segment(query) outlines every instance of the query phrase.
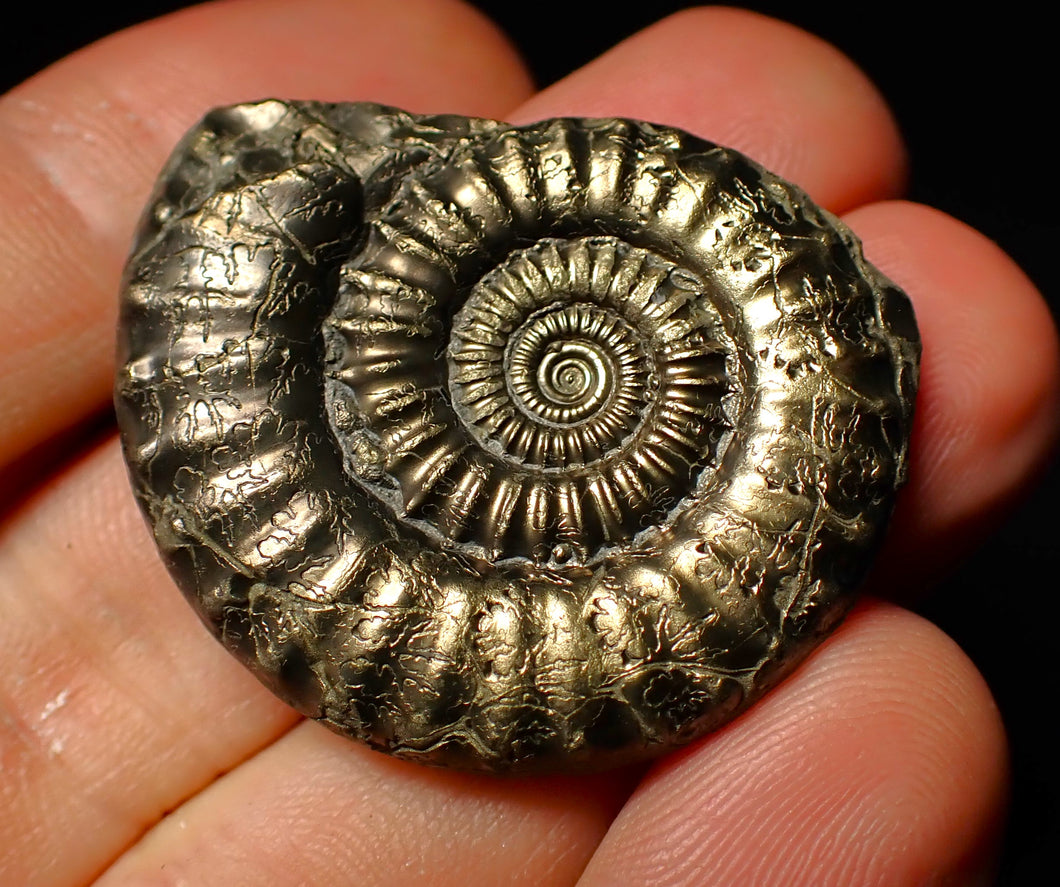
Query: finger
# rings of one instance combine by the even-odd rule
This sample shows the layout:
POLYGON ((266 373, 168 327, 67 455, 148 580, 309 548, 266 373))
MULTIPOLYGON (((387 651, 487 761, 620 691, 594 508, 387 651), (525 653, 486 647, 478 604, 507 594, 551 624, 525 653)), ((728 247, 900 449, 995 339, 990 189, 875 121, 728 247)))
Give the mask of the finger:
POLYGON ((399 4, 322 0, 293 4, 280 0, 207 4, 115 35, 52 67, 0 100, 0 223, 5 225, 7 247, 0 256, 0 321, 10 338, 0 355, 0 413, 6 419, 0 443, 0 466, 110 401, 118 277, 138 215, 164 159, 183 132, 213 106, 274 96, 332 100, 371 99, 414 109, 496 115, 528 94, 529 78, 504 38, 477 13, 454 0, 413 0, 399 4))
POLYGON ((741 150, 771 170, 804 187, 814 199, 835 211, 844 211, 865 202, 897 195, 905 178, 904 154, 897 128, 883 100, 864 74, 834 47, 790 25, 737 9, 705 8, 678 13, 641 32, 521 106, 509 119, 527 121, 558 115, 634 117, 680 127, 712 141, 741 150))
POLYGON ((990 867, 1005 798, 1007 762, 1003 728, 986 686, 959 649, 930 624, 908 612, 879 604, 861 607, 811 660, 770 696, 723 731, 660 763, 634 793, 589 864, 579 887, 652 884, 661 887, 713 884, 909 887, 930 883, 978 884, 990 867))
POLYGON ((98 882, 97 887, 146 882, 163 867, 171 879, 189 884, 284 885, 320 884, 395 887, 489 884, 535 887, 573 885, 628 792, 629 773, 572 778, 501 779, 431 770, 386 758, 330 734, 317 724, 306 723, 179 809, 122 859, 98 882))
POLYGON ((1050 312, 1036 289, 1008 257, 985 237, 938 211, 902 201, 870 205, 848 215, 846 220, 864 240, 866 256, 913 298, 923 344, 920 391, 917 400, 909 487, 900 496, 890 539, 873 587, 880 593, 910 595, 910 576, 920 588, 997 525, 1014 497, 1040 469, 1055 440, 1060 415, 1060 350, 1050 312))
POLYGON ((211 639, 166 576, 148 532, 129 495, 117 443, 112 439, 30 503, 0 538, 0 654, 0 814, 0 883, 34 885, 81 883, 96 872, 160 814, 290 727, 297 716, 277 701, 211 639))

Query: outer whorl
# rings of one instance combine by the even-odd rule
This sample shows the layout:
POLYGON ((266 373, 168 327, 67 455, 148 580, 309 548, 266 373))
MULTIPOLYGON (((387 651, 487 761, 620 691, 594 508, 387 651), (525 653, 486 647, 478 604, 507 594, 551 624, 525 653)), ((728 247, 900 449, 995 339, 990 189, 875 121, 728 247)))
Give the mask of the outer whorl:
POLYGON ((551 120, 523 127, 456 117, 421 117, 374 105, 266 102, 213 111, 177 148, 148 207, 125 277, 116 404, 136 492, 174 577, 218 637, 270 687, 309 717, 397 756, 465 768, 518 771, 604 767, 655 754, 718 727, 789 671, 842 616, 875 551, 905 471, 920 348, 907 298, 865 261, 850 230, 799 191, 737 153, 668 127, 621 120, 551 120))

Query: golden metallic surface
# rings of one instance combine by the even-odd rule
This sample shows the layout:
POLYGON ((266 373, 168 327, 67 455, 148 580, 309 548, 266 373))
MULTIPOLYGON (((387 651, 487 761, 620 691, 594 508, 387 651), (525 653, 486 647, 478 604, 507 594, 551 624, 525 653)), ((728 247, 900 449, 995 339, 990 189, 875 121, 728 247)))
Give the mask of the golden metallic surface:
POLYGON ((626 120, 551 120, 522 127, 452 116, 422 117, 375 105, 269 101, 213 111, 179 146, 159 181, 126 272, 115 399, 135 489, 174 577, 220 640, 285 700, 334 729, 403 758, 495 772, 607 767, 659 753, 717 728, 783 677, 841 618, 876 549, 904 474, 920 347, 908 299, 864 260, 852 232, 799 191, 737 153, 671 128, 626 120))

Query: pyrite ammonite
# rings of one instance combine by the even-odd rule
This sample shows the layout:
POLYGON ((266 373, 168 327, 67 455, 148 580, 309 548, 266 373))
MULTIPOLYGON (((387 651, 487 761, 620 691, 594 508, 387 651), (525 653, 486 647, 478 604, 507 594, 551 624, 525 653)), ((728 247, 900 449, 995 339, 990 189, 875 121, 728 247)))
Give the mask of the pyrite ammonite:
POLYGON ((865 261, 851 231, 802 193, 741 155, 672 128, 627 120, 554 119, 524 126, 453 116, 417 116, 377 105, 266 101, 212 111, 181 143, 162 175, 138 235, 124 282, 116 404, 135 490, 173 575, 220 640, 282 698, 332 728, 402 758, 499 772, 605 767, 658 753, 720 726, 791 670, 841 617, 872 556, 905 473, 920 344, 907 297, 865 261))

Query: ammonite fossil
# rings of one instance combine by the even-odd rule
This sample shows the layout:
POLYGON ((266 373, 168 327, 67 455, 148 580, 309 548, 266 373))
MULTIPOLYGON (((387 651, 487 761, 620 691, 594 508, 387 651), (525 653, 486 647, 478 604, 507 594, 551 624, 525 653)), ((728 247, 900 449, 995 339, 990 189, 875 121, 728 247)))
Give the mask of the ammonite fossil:
POLYGON ((626 120, 555 119, 525 126, 451 116, 417 116, 375 105, 267 101, 213 111, 180 145, 159 181, 126 271, 116 403, 136 492, 169 567, 205 622, 268 686, 308 716, 397 756, 465 768, 520 772, 604 767, 654 754, 722 725, 790 670, 839 619, 870 561, 904 474, 920 349, 907 297, 863 260, 858 242, 840 221, 742 155, 668 127, 626 120))

